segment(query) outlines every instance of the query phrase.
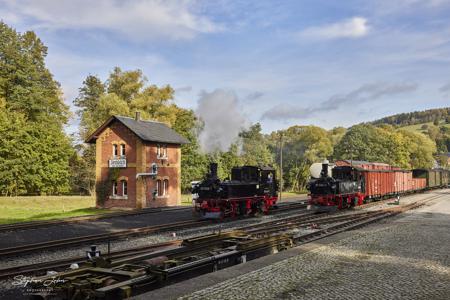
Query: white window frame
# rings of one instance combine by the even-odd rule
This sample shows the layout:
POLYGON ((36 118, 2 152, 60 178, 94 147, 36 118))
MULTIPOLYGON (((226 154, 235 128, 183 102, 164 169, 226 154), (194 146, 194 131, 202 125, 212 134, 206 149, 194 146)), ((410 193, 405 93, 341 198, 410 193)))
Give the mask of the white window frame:
POLYGON ((117 157, 118 155, 118 146, 117 144, 113 144, 112 151, 112 153, 113 157, 117 157))
POLYGON ((120 156, 122 157, 126 155, 126 148, 125 144, 120 144, 120 156))
POLYGON ((127 182, 126 180, 122 180, 122 196, 128 196, 128 187, 127 182))
POLYGON ((118 186, 117 181, 113 181, 112 186, 112 196, 116 196, 118 191, 118 186))
POLYGON ((159 197, 163 195, 161 194, 160 194, 162 186, 161 187, 162 183, 162 182, 159 178, 156 182, 156 196, 159 197))
POLYGON ((168 144, 164 144, 163 147, 163 155, 162 157, 166 159, 168 158, 167 145, 168 144))
POLYGON ((157 159, 166 159, 168 158, 167 145, 168 144, 157 144, 157 159))
POLYGON ((163 186, 163 194, 161 195, 166 196, 168 195, 169 181, 168 179, 164 179, 162 182, 163 186))

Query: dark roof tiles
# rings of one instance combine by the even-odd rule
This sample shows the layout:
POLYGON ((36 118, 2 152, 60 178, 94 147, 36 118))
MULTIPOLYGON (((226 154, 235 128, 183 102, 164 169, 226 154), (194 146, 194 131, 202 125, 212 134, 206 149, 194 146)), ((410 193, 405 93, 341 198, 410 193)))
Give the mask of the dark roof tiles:
POLYGON ((115 115, 110 118, 87 139, 87 143, 92 143, 98 136, 104 128, 108 125, 114 120, 116 120, 120 122, 138 136, 138 137, 144 141, 153 142, 157 142, 173 144, 186 144, 190 142, 186 138, 182 136, 165 124, 160 122, 152 121, 137 120, 133 118, 115 115))

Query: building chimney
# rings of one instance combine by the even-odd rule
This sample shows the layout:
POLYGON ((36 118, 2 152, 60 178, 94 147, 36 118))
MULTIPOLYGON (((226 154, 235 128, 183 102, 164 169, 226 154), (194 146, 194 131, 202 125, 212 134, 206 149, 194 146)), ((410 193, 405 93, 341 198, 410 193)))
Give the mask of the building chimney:
POLYGON ((135 114, 135 119, 136 121, 140 121, 140 111, 136 111, 135 114))

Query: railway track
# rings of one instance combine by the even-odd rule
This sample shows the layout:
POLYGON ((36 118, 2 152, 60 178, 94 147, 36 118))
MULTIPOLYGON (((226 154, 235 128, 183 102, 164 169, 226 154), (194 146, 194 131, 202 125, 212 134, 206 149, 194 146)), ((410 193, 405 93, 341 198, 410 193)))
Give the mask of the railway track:
POLYGON ((206 220, 191 220, 189 221, 176 222, 167 224, 143 227, 136 228, 118 231, 105 234, 97 234, 78 237, 56 240, 13 247, 4 248, 0 249, 0 258, 11 255, 19 256, 28 253, 41 250, 46 250, 54 248, 71 246, 94 242, 112 240, 135 235, 139 235, 178 229, 188 227, 190 228, 204 225, 210 221, 206 220))
POLYGON ((120 212, 107 213, 98 215, 89 215, 77 217, 73 217, 61 219, 57 219, 41 221, 35 221, 18 223, 6 224, 0 225, 0 232, 5 231, 11 231, 25 229, 36 228, 55 225, 60 225, 78 223, 118 217, 123 217, 140 215, 164 212, 175 211, 184 211, 182 210, 190 211, 191 207, 181 207, 159 208, 149 208, 137 211, 137 210, 130 211, 120 212))
MULTIPOLYGON (((12 247, 4 248, 0 249, 0 258, 13 255, 18 256, 32 252, 72 246, 101 241, 109 241, 131 236, 142 235, 159 232, 203 226, 214 221, 209 220, 191 220, 187 221, 183 221, 165 224, 141 227, 117 231, 116 232, 88 235, 64 239, 60 239, 44 242, 12 247)), ((284 211, 307 208, 305 201, 300 203, 289 203, 281 205, 275 210, 272 212, 276 213, 284 211)), ((233 221, 237 219, 226 220, 226 222, 233 221)))
MULTIPOLYGON (((59 219, 40 221, 23 222, 19 223, 5 224, 0 224, 0 232, 8 231, 12 231, 26 229, 33 229, 41 227, 57 225, 61 225, 86 222, 119 217, 135 216, 139 215, 175 211, 184 211, 188 212, 192 209, 190 205, 186 207, 179 207, 157 208, 149 208, 137 211, 137 210, 122 212, 107 213, 99 215, 89 215, 77 217, 71 217, 63 219, 59 219)), ((284 202, 278 206, 278 210, 293 209, 288 207, 306 207, 306 201, 302 201, 298 203, 294 203, 284 202)))
MULTIPOLYGON (((17 275, 21 275, 41 272, 44 270, 53 270, 63 268, 67 269, 72 264, 77 264, 81 267, 84 267, 87 263, 85 255, 80 257, 74 257, 53 261, 30 264, 7 268, 0 269, 0 279, 12 278, 17 275)), ((155 251, 179 246, 181 243, 180 239, 179 240, 171 241, 160 243, 112 252, 108 254, 104 254, 104 257, 110 259, 120 259, 128 256, 151 252, 155 251)))
MULTIPOLYGON (((204 250, 236 232, 240 235, 245 235, 260 239, 278 237, 286 235, 286 232, 292 229, 314 225, 318 230, 305 234, 292 235, 292 240, 297 244, 308 242, 373 222, 423 205, 428 202, 443 196, 438 195, 419 202, 415 202, 408 205, 377 211, 349 214, 334 215, 324 214, 319 215, 307 212, 277 220, 265 222, 253 225, 239 227, 234 231, 223 234, 212 234, 196 238, 190 239, 186 241, 178 240, 113 252, 105 257, 115 261, 114 265, 138 260, 147 257, 157 250, 171 248, 171 253, 182 251, 179 246, 183 244, 195 244, 198 249, 204 250), (323 229, 319 227, 332 223, 336 224, 323 229)), ((15 267, 0 270, 0 279, 10 278, 16 275, 20 275, 38 272, 43 270, 67 268, 71 263, 77 263, 82 267, 86 266, 85 257, 78 257, 55 261, 15 267)))
POLYGON ((107 267, 89 267, 83 270, 70 271, 57 276, 70 276, 74 283, 60 287, 59 294, 79 300, 78 296, 95 295, 100 298, 112 297, 118 299, 132 296, 148 290, 160 287, 164 283, 168 284, 192 277, 221 269, 253 259, 342 232, 360 227, 423 205, 442 196, 442 195, 398 207, 368 212, 337 215, 320 215, 312 216, 308 214, 304 214, 280 220, 242 227, 234 231, 218 234, 211 234, 190 239, 184 240, 179 247, 161 251, 136 253, 116 260, 107 267), (314 231, 299 233, 291 230, 295 228, 309 226, 313 224, 319 225, 314 231), (83 289, 77 292, 78 280, 84 280, 83 289), (172 263, 160 265, 157 261, 161 258, 172 263), (86 282, 83 274, 87 272, 92 277, 86 282), (104 274, 109 274, 108 281, 99 285, 105 278, 104 274), (96 283, 89 287, 91 281, 96 283))

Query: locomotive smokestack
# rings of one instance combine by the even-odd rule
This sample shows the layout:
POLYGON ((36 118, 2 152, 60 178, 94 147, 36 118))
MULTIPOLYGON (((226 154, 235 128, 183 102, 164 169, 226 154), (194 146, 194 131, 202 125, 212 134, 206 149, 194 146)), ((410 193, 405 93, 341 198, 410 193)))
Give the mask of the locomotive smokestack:
POLYGON ((328 160, 324 160, 322 164, 322 169, 321 176, 324 177, 328 177, 328 170, 329 162, 328 160))
POLYGON ((218 178, 217 172, 218 166, 218 164, 216 163, 210 163, 210 173, 212 178, 218 178))

